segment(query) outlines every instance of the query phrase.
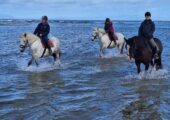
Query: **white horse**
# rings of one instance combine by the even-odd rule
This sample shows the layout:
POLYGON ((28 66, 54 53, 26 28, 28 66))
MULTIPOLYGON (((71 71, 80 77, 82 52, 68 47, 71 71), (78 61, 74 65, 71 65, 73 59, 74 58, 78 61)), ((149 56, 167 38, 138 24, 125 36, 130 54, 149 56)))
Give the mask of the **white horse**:
POLYGON ((104 29, 100 28, 95 28, 92 33, 92 37, 91 40, 93 41, 98 37, 100 40, 100 56, 103 57, 104 57, 104 50, 107 48, 111 49, 112 48, 118 47, 119 52, 119 56, 122 56, 123 52, 123 50, 125 42, 125 38, 123 34, 119 33, 115 33, 115 34, 117 37, 118 38, 116 46, 115 43, 113 41, 111 42, 108 35, 105 31, 104 29))
POLYGON ((52 40, 53 47, 51 48, 52 52, 52 54, 49 54, 49 50, 47 48, 45 52, 44 52, 44 48, 40 38, 37 36, 31 33, 25 33, 21 36, 20 43, 20 52, 24 52, 24 51, 27 46, 28 45, 30 49, 32 55, 32 59, 28 62, 28 66, 30 66, 34 60, 36 64, 38 67, 38 60, 42 57, 46 57, 52 55, 54 58, 55 64, 59 64, 60 66, 60 54, 61 56, 60 49, 60 43, 58 39, 54 37, 50 38, 51 42, 52 40), (44 55, 42 54, 44 53, 44 55))

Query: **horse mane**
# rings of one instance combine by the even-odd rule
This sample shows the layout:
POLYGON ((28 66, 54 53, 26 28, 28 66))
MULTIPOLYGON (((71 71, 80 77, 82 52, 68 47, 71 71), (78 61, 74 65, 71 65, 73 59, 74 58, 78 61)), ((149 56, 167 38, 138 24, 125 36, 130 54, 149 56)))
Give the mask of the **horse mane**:
POLYGON ((127 44, 131 45, 130 46, 134 45, 138 48, 148 48, 148 44, 146 39, 145 41, 145 39, 138 36, 133 36, 135 37, 130 38, 127 40, 127 44))
POLYGON ((98 28, 98 31, 103 34, 106 34, 105 30, 102 28, 98 28))
POLYGON ((139 36, 135 36, 130 38, 126 41, 128 43, 126 44, 132 45, 134 43, 134 39, 135 41, 138 37, 139 36))
POLYGON ((25 33, 24 34, 24 35, 28 40, 34 42, 32 41, 40 40, 40 38, 32 33, 27 32, 25 33))

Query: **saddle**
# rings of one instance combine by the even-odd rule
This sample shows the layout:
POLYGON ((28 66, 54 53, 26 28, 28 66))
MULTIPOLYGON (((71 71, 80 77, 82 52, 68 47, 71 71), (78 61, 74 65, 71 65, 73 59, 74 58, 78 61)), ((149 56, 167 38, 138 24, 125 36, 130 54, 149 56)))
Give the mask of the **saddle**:
POLYGON ((118 38, 117 35, 114 34, 113 36, 114 40, 116 40, 117 42, 118 38))
MULTIPOLYGON (((152 54, 153 57, 156 52, 156 48, 153 47, 149 41, 150 40, 144 39, 144 41, 143 41, 146 49, 147 48, 152 54)), ((154 40, 155 42, 155 39, 154 40)))
POLYGON ((42 39, 41 42, 44 49, 43 54, 42 52, 41 59, 43 57, 46 51, 46 49, 49 47, 47 46, 51 47, 51 48, 54 47, 54 44, 52 40, 48 40, 48 46, 46 45, 44 41, 42 39))
MULTIPOLYGON (((50 47, 54 47, 54 44, 52 40, 48 40, 48 44, 50 47)), ((41 42, 43 46, 43 48, 47 48, 47 47, 44 41, 42 39, 41 42)))
MULTIPOLYGON (((118 39, 117 35, 114 34, 113 37, 116 42, 118 39)), ((109 38, 111 42, 112 40, 111 36, 110 35, 109 38)))

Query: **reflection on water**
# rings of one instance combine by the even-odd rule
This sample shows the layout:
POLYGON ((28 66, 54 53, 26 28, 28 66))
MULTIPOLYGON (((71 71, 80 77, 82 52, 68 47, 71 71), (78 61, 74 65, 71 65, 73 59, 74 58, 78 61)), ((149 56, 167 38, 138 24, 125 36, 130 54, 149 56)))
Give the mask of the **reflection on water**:
POLYGON ((64 84, 64 82, 62 78, 57 74, 53 72, 45 72, 41 73, 35 73, 28 75, 28 79, 29 85, 27 86, 27 90, 23 99, 18 99, 14 101, 11 103, 5 103, 8 104, 6 105, 15 109, 11 110, 9 113, 4 114, 1 118, 2 120, 3 118, 8 119, 12 118, 15 119, 33 119, 31 118, 37 119, 41 119, 41 118, 45 119, 54 117, 52 113, 56 111, 55 110, 52 105, 51 107, 49 104, 50 99, 57 95, 57 89, 56 92, 52 88, 55 86, 63 86, 64 84), (47 113, 49 114, 48 117, 47 117, 42 114, 47 114, 47 113))
MULTIPOLYGON (((125 107, 122 111, 122 112, 124 119, 138 119, 147 120, 145 119, 152 120, 161 120, 162 118, 161 113, 160 115, 160 110, 161 100, 164 93, 167 92, 169 87, 168 87, 167 83, 163 80, 158 80, 152 79, 154 80, 147 80, 139 81, 134 84, 135 83, 128 83, 128 85, 132 84, 135 85, 136 88, 134 92, 138 95, 138 99, 130 103, 126 106, 125 107)), ((168 117, 167 115, 166 117, 168 117)))

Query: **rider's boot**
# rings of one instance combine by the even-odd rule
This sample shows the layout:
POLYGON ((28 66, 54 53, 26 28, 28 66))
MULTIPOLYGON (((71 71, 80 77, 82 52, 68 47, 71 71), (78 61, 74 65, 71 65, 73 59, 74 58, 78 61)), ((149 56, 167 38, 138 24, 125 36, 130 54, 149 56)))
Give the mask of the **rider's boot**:
POLYGON ((159 54, 158 56, 159 49, 154 39, 152 37, 150 40, 150 43, 153 49, 153 54, 154 54, 153 58, 154 56, 154 59, 159 59, 159 54))
POLYGON ((46 42, 46 46, 49 51, 49 55, 52 55, 52 50, 49 44, 47 43, 49 42, 46 42))
POLYGON ((114 42, 116 46, 117 44, 116 40, 115 39, 114 42))
POLYGON ((159 59, 159 57, 157 47, 155 47, 154 50, 154 59, 159 59))

